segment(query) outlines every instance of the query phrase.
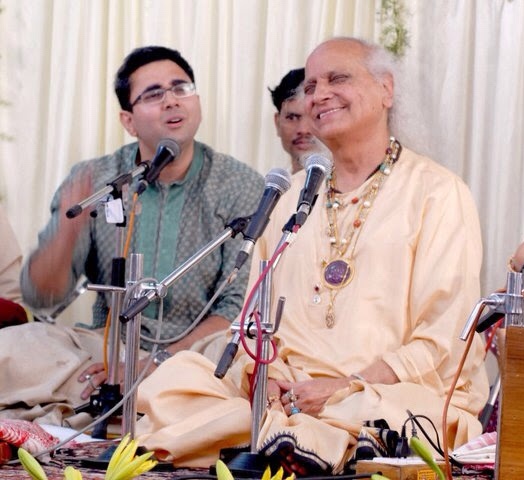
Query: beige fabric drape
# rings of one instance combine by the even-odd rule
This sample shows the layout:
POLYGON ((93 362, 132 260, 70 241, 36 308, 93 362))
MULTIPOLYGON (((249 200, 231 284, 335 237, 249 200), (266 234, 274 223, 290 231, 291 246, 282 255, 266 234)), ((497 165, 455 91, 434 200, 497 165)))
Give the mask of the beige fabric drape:
MULTIPOLYGON (((197 137, 224 152, 230 153, 264 173, 274 166, 287 166, 287 159, 274 132, 272 106, 267 86, 274 87, 288 70, 303 65, 307 55, 318 42, 333 35, 354 35, 376 40, 380 37, 379 0, 95 0, 74 2, 67 0, 2 0, 0 19, 0 97, 12 103, 7 107, 0 107, 0 131, 14 137, 11 142, 0 141, 0 193, 25 255, 36 243, 36 235, 48 217, 48 207, 52 194, 73 163, 111 151, 128 139, 118 121, 118 106, 112 90, 113 75, 123 58, 133 47, 155 43, 178 48, 194 67, 203 108, 203 123, 197 137)), ((460 175, 471 188, 480 212, 484 241, 483 291, 486 295, 505 282, 505 259, 524 236, 522 198, 524 182, 524 2, 515 0, 421 2, 416 0, 404 0, 410 45, 404 58, 412 85, 409 98, 417 121, 406 123, 418 145, 422 145, 427 153, 460 175)))

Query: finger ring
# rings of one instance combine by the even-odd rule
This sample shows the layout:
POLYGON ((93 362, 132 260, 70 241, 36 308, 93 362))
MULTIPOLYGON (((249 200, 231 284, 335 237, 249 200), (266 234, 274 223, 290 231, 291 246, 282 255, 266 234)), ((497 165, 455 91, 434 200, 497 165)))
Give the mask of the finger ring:
POLYGON ((294 415, 300 413, 301 411, 301 409, 297 407, 294 403, 295 402, 291 402, 290 405, 291 409, 290 410, 290 415, 294 415))
POLYGON ((286 396, 287 396, 290 402, 291 403, 296 402, 298 399, 298 395, 295 395, 293 389, 293 388, 286 392, 286 396))
POLYGON ((92 389, 95 390, 98 388, 98 387, 94 385, 92 378, 92 377, 90 374, 88 377, 88 382, 92 389))
POLYGON ((88 381, 91 379, 92 375, 88 374, 85 374, 84 376, 85 380, 89 380, 88 381))

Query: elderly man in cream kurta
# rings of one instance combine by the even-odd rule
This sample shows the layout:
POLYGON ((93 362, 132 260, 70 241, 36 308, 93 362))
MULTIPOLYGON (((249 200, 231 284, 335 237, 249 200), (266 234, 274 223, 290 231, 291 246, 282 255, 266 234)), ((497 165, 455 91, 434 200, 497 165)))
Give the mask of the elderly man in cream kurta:
MULTIPOLYGON (((479 296, 479 278, 482 250, 478 216, 469 190, 458 177, 429 159, 413 152, 390 135, 388 115, 393 103, 393 77, 378 48, 354 39, 334 39, 319 45, 307 59, 305 84, 306 108, 316 134, 333 153, 334 173, 320 190, 317 202, 293 243, 287 248, 272 276, 273 301, 285 296, 286 304, 278 333, 274 336, 279 356, 269 367, 267 390, 270 405, 263 420, 257 446, 265 454, 277 453, 282 446, 312 461, 324 471, 341 472, 354 451, 358 435, 365 421, 385 418, 391 428, 400 431, 409 414, 428 415, 442 435, 442 412, 466 344, 457 338, 479 296)), ((215 462, 221 448, 250 444, 249 374, 253 371, 253 361, 242 349, 223 381, 213 376, 215 364, 194 353, 182 352, 162 365, 139 389, 139 410, 146 414, 136 427, 141 444, 179 465, 206 467, 215 462)), ((458 446, 482 431, 477 416, 487 398, 488 384, 483 365, 483 345, 477 335, 454 389, 446 423, 450 446, 458 446)), ((282 235, 282 228, 293 213, 307 173, 294 175, 291 188, 280 201, 262 238, 256 243, 252 280, 258 275, 258 260, 270 258, 282 235)))

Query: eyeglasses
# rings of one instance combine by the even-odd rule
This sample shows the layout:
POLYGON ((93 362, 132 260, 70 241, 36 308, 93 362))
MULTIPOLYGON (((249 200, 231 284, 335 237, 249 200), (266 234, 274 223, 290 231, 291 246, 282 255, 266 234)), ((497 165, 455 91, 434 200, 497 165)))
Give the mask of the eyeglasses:
POLYGON ((131 103, 131 107, 134 107, 140 101, 145 104, 155 104, 164 101, 167 92, 169 91, 174 94, 175 97, 180 98, 188 97, 194 95, 196 92, 195 84, 191 82, 182 82, 174 85, 168 88, 157 88, 145 91, 138 96, 135 101, 131 103))

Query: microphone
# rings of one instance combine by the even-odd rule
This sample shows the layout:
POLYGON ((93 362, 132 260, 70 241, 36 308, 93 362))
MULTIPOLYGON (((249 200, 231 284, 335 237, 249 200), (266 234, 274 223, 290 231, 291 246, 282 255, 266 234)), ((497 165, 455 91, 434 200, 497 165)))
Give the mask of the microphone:
POLYGON ((476 332, 481 333, 485 331, 490 327, 505 317, 504 313, 494 310, 493 310, 481 316, 477 324, 476 332))
POLYGON ((244 239, 236 260, 235 269, 239 270, 253 250, 255 243, 264 231, 269 221, 269 218, 281 195, 290 188, 290 174, 284 168, 273 168, 267 174, 265 178, 265 188, 263 194, 256 211, 252 216, 248 226, 243 235, 244 239))
POLYGON ((143 177, 140 181, 137 188, 137 192, 139 195, 144 192, 148 185, 155 181, 158 177, 162 169, 176 158, 177 158, 180 153, 180 148, 177 142, 170 138, 164 138, 159 141, 154 158, 150 163, 150 166, 143 177))
POLYGON ((330 159, 318 153, 314 153, 305 158, 305 167, 307 174, 305 184, 300 194, 297 209, 295 225, 300 227, 304 224, 314 205, 317 197, 320 186, 325 176, 330 176, 332 169, 332 163, 330 159))

